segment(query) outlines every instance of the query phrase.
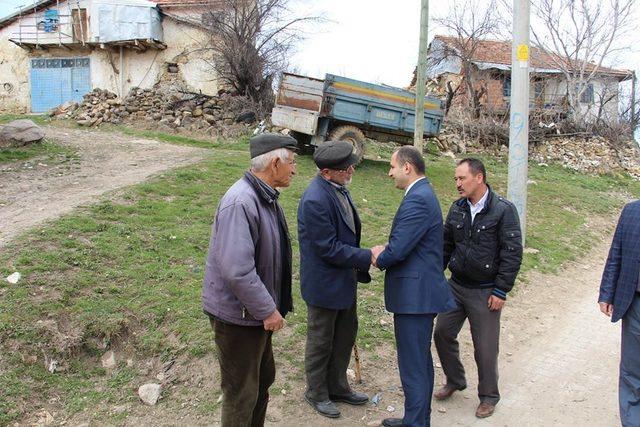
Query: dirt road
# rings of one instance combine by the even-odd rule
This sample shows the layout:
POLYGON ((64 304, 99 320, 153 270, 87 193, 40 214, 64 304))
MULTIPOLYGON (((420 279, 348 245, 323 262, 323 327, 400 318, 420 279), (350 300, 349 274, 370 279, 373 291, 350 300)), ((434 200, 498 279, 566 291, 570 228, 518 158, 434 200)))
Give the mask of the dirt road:
MULTIPOLYGON (((478 420, 473 416, 477 402, 475 369, 468 371, 469 387, 446 402, 434 402, 433 426, 456 425, 468 426, 483 425, 510 426, 619 426, 617 406, 617 376, 620 340, 620 324, 611 324, 597 309, 597 291, 609 242, 608 238, 585 258, 568 266, 556 276, 530 275, 530 287, 510 301, 511 309, 505 312, 502 333, 504 337, 500 358, 501 400, 494 416, 486 420, 478 420)), ((466 338, 467 367, 473 367, 471 348, 466 338)))
POLYGON ((24 230, 69 212, 75 207, 95 201, 103 193, 143 181, 150 176, 171 168, 187 165, 199 161, 211 151, 203 149, 173 145, 124 135, 116 132, 110 133, 95 131, 46 127, 47 136, 60 145, 77 150, 77 156, 64 162, 42 162, 37 159, 23 164, 6 164, 0 167, 0 247, 24 230))

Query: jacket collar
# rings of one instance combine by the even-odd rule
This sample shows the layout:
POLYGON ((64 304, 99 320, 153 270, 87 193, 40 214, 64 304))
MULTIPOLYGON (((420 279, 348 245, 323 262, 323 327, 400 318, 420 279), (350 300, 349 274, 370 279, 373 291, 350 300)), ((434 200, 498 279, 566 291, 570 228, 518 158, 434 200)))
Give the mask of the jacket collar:
POLYGON ((423 176, 414 181, 409 187, 408 190, 405 190, 405 196, 409 194, 410 192, 416 188, 418 188, 426 183, 428 183, 428 179, 424 176, 423 176))
POLYGON ((319 174, 315 178, 319 183, 320 185, 329 195, 334 200, 342 218, 343 222, 355 233, 357 233, 359 218, 356 210, 348 193, 345 196, 351 206, 353 211, 354 219, 356 230, 352 229, 349 223, 346 218, 347 215, 342 204, 338 198, 336 193, 337 187, 324 178, 319 174))
POLYGON ((260 197, 269 204, 277 202, 280 193, 276 190, 257 177, 250 171, 245 171, 244 177, 250 184, 254 189, 258 195, 260 197))
MULTIPOLYGON (((484 206, 481 212, 485 212, 489 210, 492 204, 493 199, 494 197, 494 193, 488 183, 487 185, 488 191, 487 198, 485 202, 484 206)), ((467 201, 469 199, 464 197, 459 199, 455 202, 459 207, 463 208, 468 208, 469 205, 467 201)))

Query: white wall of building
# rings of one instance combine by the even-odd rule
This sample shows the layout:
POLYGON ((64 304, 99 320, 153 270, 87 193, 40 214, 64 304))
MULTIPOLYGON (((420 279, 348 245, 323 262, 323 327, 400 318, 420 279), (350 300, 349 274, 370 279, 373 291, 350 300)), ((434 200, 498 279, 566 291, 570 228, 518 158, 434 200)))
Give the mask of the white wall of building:
MULTIPOLYGON (((177 63, 182 77, 192 91, 213 95, 217 94, 218 86, 211 65, 210 53, 206 50, 209 40, 209 35, 199 28, 179 22, 170 18, 164 18, 163 28, 167 49, 161 50, 149 49, 142 53, 129 49, 124 49, 124 96, 132 87, 151 88, 166 70, 166 63, 177 63)), ((0 112, 17 112, 22 113, 30 111, 31 100, 29 76, 30 72, 30 59, 40 57, 89 57, 91 61, 91 87, 105 89, 120 95, 120 77, 111 64, 108 51, 97 47, 91 48, 79 48, 75 47, 71 50, 56 48, 44 51, 26 51, 8 40, 18 27, 18 22, 15 22, 0 30, 0 112)), ((116 69, 120 69, 119 47, 110 48, 112 59, 116 69)))

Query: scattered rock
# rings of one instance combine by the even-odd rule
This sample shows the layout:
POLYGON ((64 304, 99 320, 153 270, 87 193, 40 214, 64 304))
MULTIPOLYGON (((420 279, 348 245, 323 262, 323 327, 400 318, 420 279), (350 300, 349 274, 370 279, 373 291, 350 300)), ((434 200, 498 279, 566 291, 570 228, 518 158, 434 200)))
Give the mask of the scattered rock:
POLYGON ((10 283, 13 284, 17 284, 21 277, 21 275, 19 272, 15 272, 8 276, 7 276, 5 280, 10 283))
POLYGON ((42 409, 36 413, 37 420, 34 425, 35 426, 37 427, 48 426, 52 425, 54 422, 54 418, 47 410, 43 409, 42 409))
POLYGON ((395 411, 395 407, 390 405, 389 406, 388 405, 386 409, 387 411, 388 412, 393 412, 395 411))
POLYGON ((375 420, 371 421, 366 424, 367 427, 377 427, 382 425, 382 419, 378 419, 380 420, 375 420))
POLYGON ((376 393, 377 394, 373 394, 375 395, 371 397, 371 401, 375 406, 379 406, 378 405, 380 401, 381 397, 380 393, 376 393))
POLYGON ((108 369, 113 369, 115 368, 117 364, 115 354, 113 351, 111 351, 105 352, 101 358, 101 363, 103 368, 108 369))
POLYGON ((143 385, 139 387, 138 391, 138 395, 140 399, 143 403, 151 406, 155 405, 161 396, 162 389, 161 384, 149 383, 143 385))
POLYGON ((439 407, 438 410, 439 413, 446 413, 447 411, 445 407, 439 407))
POLYGON ((223 398, 223 397, 222 393, 217 400, 217 402, 218 404, 222 402, 223 398))
POLYGON ((45 136, 44 130, 32 121, 27 119, 22 119, 13 121, 4 126, 0 130, 0 148, 19 147, 34 143, 40 142, 45 136))
POLYGON ((523 251, 526 254, 538 254, 540 251, 538 249, 527 247, 525 247, 523 251))

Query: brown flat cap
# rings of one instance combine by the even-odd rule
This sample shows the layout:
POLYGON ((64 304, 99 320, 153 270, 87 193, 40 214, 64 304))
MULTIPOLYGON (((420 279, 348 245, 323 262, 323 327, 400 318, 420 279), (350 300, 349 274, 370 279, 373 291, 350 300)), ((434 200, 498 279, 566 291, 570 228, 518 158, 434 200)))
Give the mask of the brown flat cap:
POLYGON ((318 168, 321 169, 327 168, 337 170, 345 170, 350 166, 358 163, 358 158, 354 153, 354 148, 351 143, 344 141, 326 141, 318 146, 315 150, 313 158, 318 168))
POLYGON ((250 157, 253 158, 277 149, 284 148, 296 152, 298 151, 297 142, 293 137, 285 135, 279 134, 264 133, 252 137, 249 142, 250 150, 250 157))

